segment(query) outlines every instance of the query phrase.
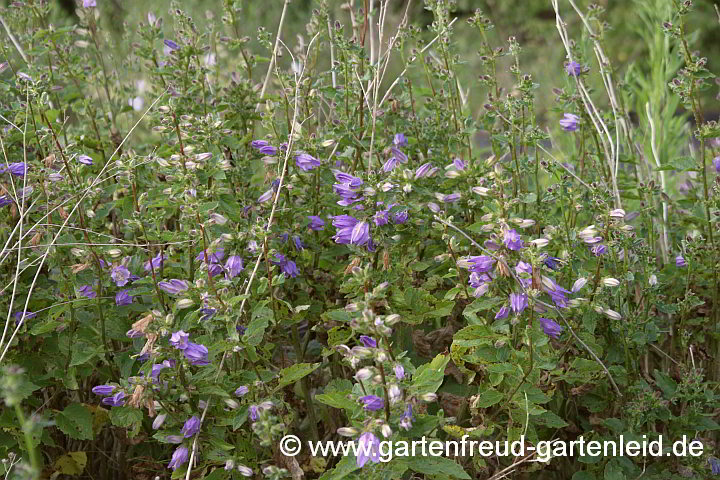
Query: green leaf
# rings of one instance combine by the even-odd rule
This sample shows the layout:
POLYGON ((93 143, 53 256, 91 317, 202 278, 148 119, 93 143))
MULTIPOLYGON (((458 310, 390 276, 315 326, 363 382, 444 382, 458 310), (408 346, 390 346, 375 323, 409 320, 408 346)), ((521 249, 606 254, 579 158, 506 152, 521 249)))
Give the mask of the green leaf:
POLYGON ((694 158, 690 156, 680 156, 672 159, 666 164, 660 167, 658 170, 665 171, 671 170, 683 171, 692 170, 696 169, 696 164, 694 158))
POLYGON ((459 464, 454 461, 447 458, 431 456, 426 457, 422 456, 415 456, 409 464, 411 470, 427 475, 435 475, 445 477, 450 477, 468 480, 471 478, 459 464))
POLYGON ((444 380, 444 370, 451 357, 439 353, 431 362, 418 367, 413 377, 413 383, 412 388, 419 394, 432 392, 436 392, 444 380))
POLYGON ((580 471, 574 473, 571 480, 596 480, 596 477, 592 474, 588 472, 580 471))
POLYGON ((262 341, 264 336, 265 330, 269 324, 269 321, 272 316, 272 312, 269 308, 262 306, 253 312, 253 317, 244 334, 243 339, 248 345, 256 346, 263 342, 262 341))
POLYGON ((74 403, 67 406, 63 411, 58 413, 55 418, 56 424, 60 430, 71 438, 78 440, 93 440, 93 417, 91 412, 80 403, 74 403))
POLYGON ((337 409, 342 409, 350 411, 354 410, 358 405, 347 397, 349 392, 333 392, 329 393, 317 394, 314 399, 321 403, 337 409))
POLYGON ((142 411, 136 408, 129 406, 122 406, 120 407, 113 407, 110 409, 109 416, 113 425, 121 427, 128 427, 138 422, 142 421, 143 417, 142 411))
POLYGON ((223 468, 217 468, 210 473, 210 474, 203 477, 204 480, 224 480, 228 478, 230 474, 231 473, 227 471, 223 468))
POLYGON ((501 336, 490 331, 488 327, 484 325, 472 325, 459 330, 453 337, 453 346, 460 347, 474 347, 491 344, 501 337, 501 336))
POLYGON ((64 475, 71 476, 81 475, 83 472, 87 463, 87 454, 83 451, 73 451, 75 452, 70 452, 57 458, 53 465, 54 470, 64 475))
POLYGON ((502 393, 494 389, 489 389, 481 393, 476 401, 475 406, 482 408, 487 408, 500 402, 504 397, 502 393))
POLYGON ((301 364, 296 364, 281 370, 278 388, 282 388, 295 382, 310 374, 319 367, 322 363, 309 364, 311 363, 299 363, 301 364))
POLYGON ((351 329, 337 326, 329 330, 328 335, 328 346, 333 347, 345 343, 352 337, 353 333, 351 329))
POLYGON ((547 411, 536 417, 539 421, 539 423, 548 427, 555 428, 562 428, 568 426, 568 423, 560 417, 554 413, 549 411, 547 411))
POLYGON ((355 456, 353 455, 349 455, 342 458, 335 467, 335 468, 324 473, 318 480, 339 480, 345 478, 353 472, 358 469, 355 456))
POLYGON ((672 398, 675 393, 677 389, 677 383, 668 375, 656 369, 653 373, 653 375, 656 381, 656 385, 662 390, 664 397, 668 400, 672 398))
POLYGON ((62 322, 48 318, 42 322, 35 325, 33 327, 30 331, 30 335, 41 335, 49 332, 54 330, 58 327, 64 323, 62 322))

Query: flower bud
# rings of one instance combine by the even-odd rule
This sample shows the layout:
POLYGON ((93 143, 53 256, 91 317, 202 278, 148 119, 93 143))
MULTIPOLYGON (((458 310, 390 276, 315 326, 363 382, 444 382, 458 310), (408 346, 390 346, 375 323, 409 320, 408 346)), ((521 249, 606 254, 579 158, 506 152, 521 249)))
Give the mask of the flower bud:
POLYGON ((233 470, 235 466, 235 464, 234 460, 230 459, 228 459, 225 464, 224 470, 229 471, 233 470))
POLYGON ((118 249, 110 249, 108 252, 109 255, 113 258, 118 258, 123 255, 121 254, 123 253, 122 250, 118 249))
POLYGON ((337 431, 338 435, 342 436, 349 437, 355 436, 358 432, 356 428, 350 427, 342 427, 337 429, 337 431))
POLYGON ((620 208, 611 211, 609 215, 611 218, 622 219, 624 218, 626 214, 624 210, 620 208))
POLYGON ((388 396, 391 403, 394 403, 399 400, 402 396, 402 392, 398 386, 396 385, 391 385, 388 389, 388 396))
POLYGON ((183 309, 188 308, 194 304, 194 300, 187 298, 183 299, 178 300, 176 305, 179 310, 183 309))
POLYGON ((657 278, 655 274, 652 274, 649 278, 649 284, 650 286, 654 286, 657 285, 657 278))
POLYGON ((361 369, 356 372, 355 378, 360 381, 363 381, 368 379, 372 377, 374 375, 373 374, 372 370, 366 367, 361 369))
POLYGON ((549 244, 549 240, 545 238, 539 238, 531 241, 529 242, 532 244, 537 248, 542 248, 548 245, 549 244))
POLYGON ((152 424, 152 429, 156 430, 160 428, 164 423, 166 419, 167 415, 165 414, 159 414, 155 419, 152 424))
POLYGON ((478 195, 483 196, 488 196, 490 192, 490 189, 483 187, 477 186, 472 188, 472 192, 478 195))
POLYGON ((420 396, 421 400, 425 401, 426 402, 433 402, 437 400, 437 394, 432 392, 428 392, 428 393, 423 394, 420 396))
POLYGON ((384 424, 381 429, 382 434, 385 438, 389 438, 392 434, 392 430, 390 426, 388 424, 384 424))
POLYGON ((607 277, 602 280, 603 285, 610 287, 615 287, 619 285, 620 284, 619 280, 616 279, 611 277, 607 277))
POLYGON ((621 320, 622 316, 617 312, 613 310, 609 309, 605 309, 603 313, 609 318, 613 320, 621 320))
POLYGON ((574 294, 584 287, 587 283, 587 278, 583 277, 582 277, 578 279, 577 279, 573 285, 571 289, 571 290, 574 294))

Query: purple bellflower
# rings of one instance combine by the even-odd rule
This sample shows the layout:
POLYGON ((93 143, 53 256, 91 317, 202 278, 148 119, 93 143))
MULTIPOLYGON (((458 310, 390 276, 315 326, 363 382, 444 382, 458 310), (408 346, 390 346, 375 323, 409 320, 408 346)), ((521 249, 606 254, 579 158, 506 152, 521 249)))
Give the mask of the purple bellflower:
POLYGON ((200 430, 201 424, 200 419, 194 415, 186 421, 183 426, 181 432, 185 438, 191 438, 200 430))
POLYGON ((169 294, 174 295, 188 290, 189 285, 186 281, 177 279, 170 279, 172 280, 158 282, 158 287, 169 294))
POLYGON ((174 471, 188 461, 189 456, 188 447, 181 446, 176 449, 172 455, 171 460, 167 467, 174 471))
POLYGON ((128 294, 128 290, 122 290, 118 292, 117 292, 115 297, 116 305, 119 306, 124 306, 129 305, 133 303, 133 297, 128 294))
POLYGON ((360 401, 364 403, 364 409, 367 411, 376 411, 382 409, 384 406, 384 400, 378 396, 372 395, 365 395, 367 396, 360 397, 360 401))
POLYGON ((540 317, 539 320, 545 334, 553 338, 557 339, 563 331, 563 327, 554 321, 550 319, 540 317))
POLYGON ((283 254, 276 254, 274 258, 276 259, 270 263, 272 263, 279 266, 286 278, 294 278, 297 276, 298 272, 297 266, 295 262, 286 258, 283 254))
POLYGON ((581 118, 576 115, 568 113, 564 113, 564 118, 560 120, 560 124, 564 131, 576 131, 578 127, 578 123, 581 118))
POLYGON ((362 468, 369 460, 377 464, 380 460, 380 450, 379 452, 380 441, 372 432, 364 432, 359 438, 357 448, 358 452, 356 460, 357 467, 362 468))

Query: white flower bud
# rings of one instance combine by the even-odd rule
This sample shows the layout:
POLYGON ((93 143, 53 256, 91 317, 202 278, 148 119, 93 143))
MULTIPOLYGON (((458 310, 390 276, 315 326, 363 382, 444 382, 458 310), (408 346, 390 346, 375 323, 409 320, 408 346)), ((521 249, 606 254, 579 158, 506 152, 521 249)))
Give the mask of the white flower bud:
POLYGON ((531 241, 529 242, 532 244, 537 248, 542 248, 548 245, 549 244, 549 240, 545 238, 539 238, 531 241))
POLYGON ((193 300, 188 298, 184 298, 177 301, 176 305, 178 309, 183 309, 188 308, 194 304, 193 300))
POLYGON ((381 429, 382 434, 385 438, 389 438, 392 434, 392 430, 390 426, 388 424, 384 424, 381 429))
POLYGON ((394 403, 402 397, 402 392, 398 386, 396 385, 391 385, 388 389, 388 393, 389 399, 391 403, 394 403))
POLYGON ((227 407, 233 410, 237 409, 239 407, 239 403, 236 401, 232 399, 225 399, 225 404, 226 402, 227 407))
POLYGON ((407 194, 411 193, 412 191, 412 185, 408 183, 406 183, 403 187, 403 192, 407 194))
POLYGON ((626 213, 623 209, 620 208, 612 210, 609 214, 611 218, 622 219, 624 218, 626 213))
POLYGON ((490 192, 490 189, 483 187, 477 186, 472 188, 472 192, 478 195, 483 196, 488 196, 490 192))
POLYGON ((332 146, 335 144, 335 140, 331 139, 330 139, 323 141, 321 144, 322 146, 327 148, 328 147, 332 146))
POLYGON ((613 320, 621 320, 622 316, 617 312, 613 310, 609 309, 605 309, 603 313, 609 318, 613 320))
POLYGON ((108 252, 109 255, 113 258, 119 258, 121 255, 122 257, 122 250, 118 249, 110 249, 108 252))
POLYGON ((400 321, 401 318, 399 314, 392 314, 385 317, 385 324, 388 325, 393 325, 400 321))
POLYGON ((354 436, 358 433, 357 429, 356 429, 352 427, 342 427, 337 429, 337 431, 338 435, 346 437, 350 437, 354 436))
POLYGON ((366 380, 372 377, 374 375, 373 374, 372 370, 366 367, 361 369, 356 372, 355 377, 357 380, 362 381, 366 380))
POLYGON ((595 227, 595 225, 590 225, 578 233, 578 237, 579 236, 584 239, 588 238, 592 238, 597 236, 598 232, 595 227))
POLYGON ((430 392, 428 393, 422 394, 420 397, 422 401, 429 402, 433 402, 437 400, 437 394, 435 393, 430 392))
POLYGON ((218 225, 223 225, 228 222, 227 221, 227 217, 226 219, 223 215, 216 213, 214 213, 210 215, 211 222, 218 225))
POLYGON ((529 219, 523 219, 519 224, 519 228, 528 228, 535 225, 535 220, 529 219))
POLYGON ((242 465, 238 465, 237 468, 238 472, 243 476, 248 477, 252 477, 253 473, 252 469, 246 466, 242 465))
POLYGON ((657 278, 655 274, 652 274, 649 278, 649 284, 650 286, 654 286, 657 285, 657 278))
POLYGON ((584 287, 587 283, 587 278, 583 277, 576 279, 571 289, 571 290, 574 294, 584 287))
POLYGON ((160 428, 164 423, 166 419, 167 415, 165 414, 159 414, 155 419, 152 424, 152 429, 156 430, 160 428))
POLYGON ((619 280, 616 279, 611 277, 607 277, 602 280, 603 285, 610 287, 615 287, 619 285, 620 284, 619 280))

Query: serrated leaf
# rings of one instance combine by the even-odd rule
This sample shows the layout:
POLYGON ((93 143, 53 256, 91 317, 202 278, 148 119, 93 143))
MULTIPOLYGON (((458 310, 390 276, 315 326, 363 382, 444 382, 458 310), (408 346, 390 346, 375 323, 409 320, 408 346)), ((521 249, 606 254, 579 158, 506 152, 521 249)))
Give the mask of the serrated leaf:
POLYGON ((87 463, 87 454, 83 451, 76 451, 74 452, 70 452, 57 458, 53 465, 55 471, 65 475, 74 476, 82 474, 87 463))
POLYGON ((444 380, 444 370, 450 359, 449 355, 438 354, 432 361, 417 368, 413 378, 412 388, 419 394, 436 392, 444 380))
POLYGON ((321 403, 337 409, 353 410, 357 405, 357 404, 348 398, 348 392, 333 392, 327 393, 319 394, 315 396, 315 400, 321 403))
POLYGON ((74 439, 81 440, 93 440, 93 417, 91 412, 84 406, 78 403, 74 403, 67 406, 63 411, 58 413, 55 418, 57 427, 65 434, 74 439))
POLYGON ((253 311, 253 317, 242 338, 249 345, 256 346, 262 343, 265 331, 272 316, 272 311, 268 308, 263 306, 253 311))
POLYGON ((110 419, 113 425, 121 427, 128 427, 134 424, 134 423, 142 421, 143 417, 143 412, 136 408, 129 406, 111 407, 109 414, 110 419))
POLYGON ((281 388, 296 382, 311 373, 319 367, 322 363, 309 364, 311 363, 302 363, 298 364, 295 364, 280 371, 280 379, 278 387, 281 388))
POLYGON ((481 393, 477 399, 474 405, 481 408, 487 408, 500 402, 504 397, 502 393, 494 389, 488 389, 481 393))
POLYGON ((345 478, 353 472, 358 469, 355 456, 353 455, 349 455, 343 457, 333 469, 324 473, 318 480, 340 480, 345 478))
POLYGON ((459 464, 450 459, 442 457, 431 457, 415 456, 409 464, 409 468, 414 471, 427 475, 435 475, 445 477, 450 477, 467 480, 471 478, 459 464))
POLYGON ((675 393, 677 389, 677 383, 668 375, 656 369, 653 373, 657 386, 662 390, 664 397, 668 400, 672 398, 675 393))

